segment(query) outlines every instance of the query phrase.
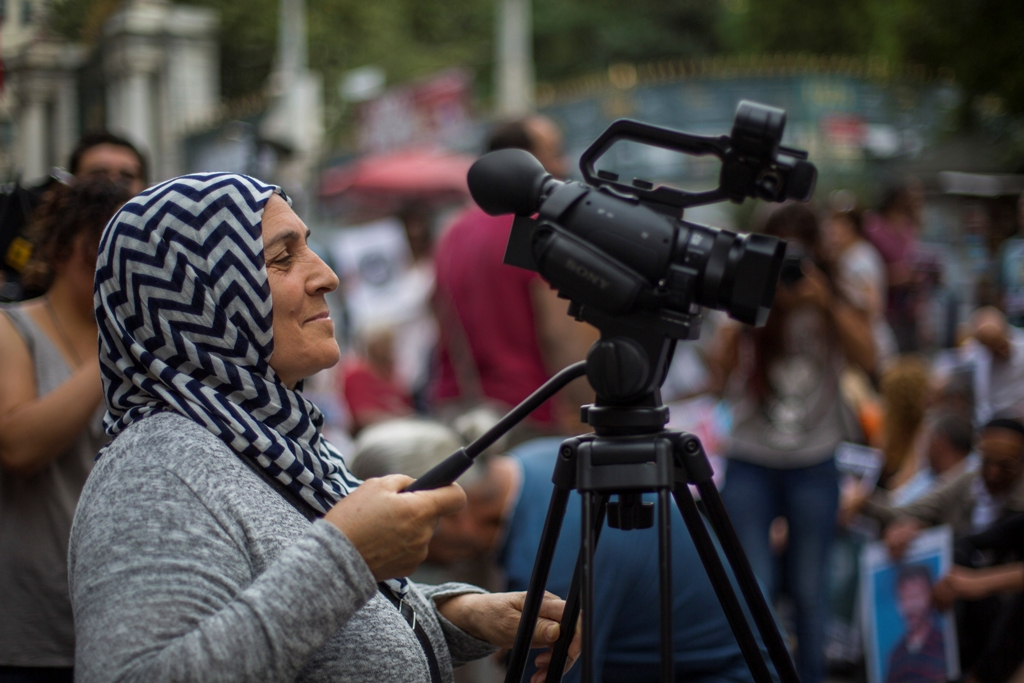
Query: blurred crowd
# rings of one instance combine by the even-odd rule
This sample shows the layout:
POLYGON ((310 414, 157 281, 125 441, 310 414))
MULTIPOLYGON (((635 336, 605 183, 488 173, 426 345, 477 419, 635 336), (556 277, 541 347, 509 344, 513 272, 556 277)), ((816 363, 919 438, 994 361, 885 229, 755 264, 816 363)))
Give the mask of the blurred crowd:
MULTIPOLYGON (((1021 232, 986 253, 977 292, 951 292, 942 255, 922 244, 924 193, 920 182, 912 178, 889 185, 871 211, 853 192, 836 191, 814 203, 764 207, 745 228, 786 239, 792 266, 783 275, 766 326, 752 330, 709 310, 700 341, 679 346, 663 392, 674 426, 697 433, 712 454, 724 500, 755 573, 779 613, 803 683, 818 683, 832 670, 859 671, 864 654, 856 601, 856 554, 878 538, 897 561, 924 528, 949 524, 955 537, 955 566, 929 587, 931 604, 956 612, 963 679, 983 683, 1011 680, 1024 660, 1024 423, 1024 243, 1024 195, 1017 219, 1021 232), (846 469, 841 452, 859 446, 876 460, 874 468, 846 469)), ((349 318, 347 355, 336 369, 307 381, 307 393, 318 398, 356 476, 418 475, 481 434, 558 370, 585 357, 598 332, 565 314, 568 304, 536 274, 501 263, 513 221, 470 206, 443 221, 413 205, 400 217, 411 259, 400 295, 408 302, 401 317, 349 318)), ((145 160, 129 143, 111 136, 84 141, 68 167, 75 178, 49 191, 31 224, 34 257, 24 274, 32 299, 3 307, 0 329, 0 681, 14 680, 19 671, 73 667, 73 632, 65 566, 67 538, 75 504, 95 453, 105 440, 91 283, 101 229, 117 207, 145 186, 145 160)), ((418 578, 467 580, 492 589, 525 590, 540 540, 560 438, 588 431, 578 407, 595 399, 589 384, 578 379, 487 451, 461 479, 469 503, 460 513, 441 520, 418 578)), ((656 538, 651 530, 602 533, 596 560, 595 662, 605 681, 645 680, 658 663, 656 538)), ((678 680, 752 680, 683 524, 673 512, 674 612, 678 680)), ((496 125, 484 151, 516 147, 531 152, 555 178, 568 174, 557 125, 542 116, 496 125)), ((579 542, 579 498, 571 500, 547 589, 565 596, 579 542)), ((499 680, 501 664, 494 658, 460 669, 461 681, 499 680)))

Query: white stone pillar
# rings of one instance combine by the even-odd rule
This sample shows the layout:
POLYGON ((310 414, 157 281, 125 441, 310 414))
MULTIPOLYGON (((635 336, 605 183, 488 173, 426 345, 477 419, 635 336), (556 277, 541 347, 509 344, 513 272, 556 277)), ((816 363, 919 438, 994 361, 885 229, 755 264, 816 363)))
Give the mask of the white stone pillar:
POLYGON ((24 102, 19 121, 19 129, 18 134, 20 146, 21 174, 24 181, 32 181, 42 178, 48 171, 46 156, 47 145, 46 134, 46 109, 45 102, 35 97, 31 97, 28 101, 24 102))
POLYGON ((522 115, 532 110, 534 105, 534 72, 532 46, 533 35, 532 26, 531 0, 497 0, 499 6, 496 15, 497 50, 496 69, 497 108, 499 113, 506 116, 522 115))
POLYGON ((125 132, 130 136, 132 140, 141 143, 155 155, 158 143, 153 134, 153 93, 150 74, 138 71, 133 71, 124 79, 122 98, 123 114, 124 118, 121 122, 125 132))
POLYGON ((120 80, 111 78, 107 81, 105 89, 105 113, 106 119, 104 124, 107 129, 113 131, 123 131, 124 127, 122 121, 122 89, 120 80))
POLYGON ((66 77, 61 79, 57 87, 55 103, 55 114, 54 149, 57 165, 63 166, 67 163, 71 153, 74 149, 80 136, 78 121, 78 96, 76 83, 73 78, 66 77))
POLYGON ((104 26, 104 40, 101 50, 104 71, 108 84, 108 126, 138 144, 148 153, 153 171, 151 180, 159 181, 183 171, 184 139, 189 123, 211 117, 220 95, 207 90, 216 86, 217 54, 216 40, 217 14, 209 9, 174 5, 164 0, 127 0, 120 11, 109 18, 104 26))
POLYGON ((84 48, 74 44, 41 39, 37 37, 9 55, 5 55, 5 62, 8 72, 12 117, 16 125, 16 143, 15 168, 26 182, 40 180, 48 173, 50 166, 65 163, 63 155, 70 150, 77 136, 77 92, 75 88, 75 72, 84 59, 84 48))

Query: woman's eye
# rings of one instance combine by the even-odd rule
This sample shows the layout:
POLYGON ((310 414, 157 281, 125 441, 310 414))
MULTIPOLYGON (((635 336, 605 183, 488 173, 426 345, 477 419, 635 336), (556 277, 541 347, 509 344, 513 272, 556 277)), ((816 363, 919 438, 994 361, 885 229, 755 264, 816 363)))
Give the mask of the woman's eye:
POLYGON ((293 258, 292 254, 286 252, 276 257, 271 261, 271 265, 280 266, 286 266, 291 262, 293 258))

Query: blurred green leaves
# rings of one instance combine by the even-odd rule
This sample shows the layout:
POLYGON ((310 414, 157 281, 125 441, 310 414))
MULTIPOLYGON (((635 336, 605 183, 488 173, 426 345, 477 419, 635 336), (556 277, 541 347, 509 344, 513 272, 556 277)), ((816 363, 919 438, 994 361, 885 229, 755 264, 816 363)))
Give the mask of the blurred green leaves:
POLYGON ((884 57, 893 65, 916 64, 951 76, 964 88, 967 114, 982 106, 1017 115, 1024 114, 1024 5, 1018 0, 720 0, 719 29, 723 45, 731 51, 750 53, 793 53, 862 55, 884 57))
POLYGON ((643 62, 663 59, 699 56, 715 52, 719 46, 716 24, 717 10, 715 3, 704 0, 631 0, 628 4, 618 0, 534 0, 535 67, 538 81, 556 81, 607 69, 609 65, 619 62, 643 62))
POLYGON ((899 25, 899 34, 904 47, 904 58, 934 67, 948 67, 976 106, 992 106, 1014 115, 1024 115, 1024 4, 1019 0, 903 0, 906 8, 899 25))
MULTIPOLYGON (((751 54, 782 53, 883 56, 892 64, 915 63, 954 75, 975 108, 978 103, 1013 114, 1024 114, 1024 9, 1018 0, 630 0, 533 0, 537 81, 556 81, 602 70, 617 62, 642 62, 726 52, 751 54)), ((489 93, 493 68, 495 0, 308 0, 309 66, 323 73, 329 102, 337 97, 335 85, 344 71, 369 64, 384 67, 391 85, 457 65, 472 68, 485 99, 489 93)), ((277 0, 185 0, 217 9, 221 14, 222 88, 227 100, 261 90, 272 66, 277 44, 277 0)), ((102 24, 120 4, 120 0, 51 0, 51 26, 55 32, 73 39, 97 40, 102 24)))

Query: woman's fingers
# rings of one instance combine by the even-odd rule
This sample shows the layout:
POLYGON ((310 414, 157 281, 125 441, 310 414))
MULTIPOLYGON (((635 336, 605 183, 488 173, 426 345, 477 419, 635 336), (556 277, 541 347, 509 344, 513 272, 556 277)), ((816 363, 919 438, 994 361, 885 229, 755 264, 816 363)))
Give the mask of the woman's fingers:
MULTIPOLYGON (((464 507, 466 500, 464 490, 457 484, 449 484, 449 485, 435 489, 406 493, 428 508, 430 514, 437 516, 444 516, 453 514, 464 507)), ((392 493, 404 493, 406 488, 415 480, 405 475, 398 474, 381 477, 377 479, 368 480, 364 485, 373 482, 373 486, 392 493)))
POLYGON ((565 601, 550 592, 545 592, 542 600, 532 643, 532 647, 541 647, 555 643, 560 635, 560 624, 565 606, 565 601))
POLYGON ((558 622, 562 620, 563 613, 565 606, 565 601, 556 595, 546 591, 542 600, 539 613, 539 617, 558 622))
MULTIPOLYGON (((537 670, 531 678, 531 683, 544 683, 548 672, 553 655, 553 648, 549 648, 537 656, 534 662, 537 670)), ((563 670, 563 675, 570 670, 580 656, 581 648, 581 641, 579 629, 578 630, 568 650, 566 663, 563 670)))
POLYGON ((559 623, 544 619, 538 619, 537 626, 534 631, 534 635, 531 644, 533 648, 542 647, 555 643, 558 639, 560 631, 559 623))
POLYGON ((428 545, 439 516, 455 513, 465 505, 465 492, 456 484, 433 490, 408 493, 403 492, 414 479, 403 475, 391 475, 381 478, 368 480, 332 507, 324 518, 346 535, 362 556, 377 580, 381 580, 406 575, 414 570, 427 556, 428 545))
MULTIPOLYGON (((551 639, 545 644, 535 633, 533 647, 540 647, 547 644, 551 646, 536 657, 535 664, 538 670, 531 679, 531 683, 544 683, 553 655, 553 646, 560 634, 560 625, 554 620, 562 618, 565 605, 564 601, 550 593, 546 593, 542 603, 538 623, 537 634, 543 628, 547 628, 547 637, 551 639)), ((580 656, 582 644, 581 631, 581 621, 578 620, 573 638, 569 645, 563 674, 571 668, 580 656)))

